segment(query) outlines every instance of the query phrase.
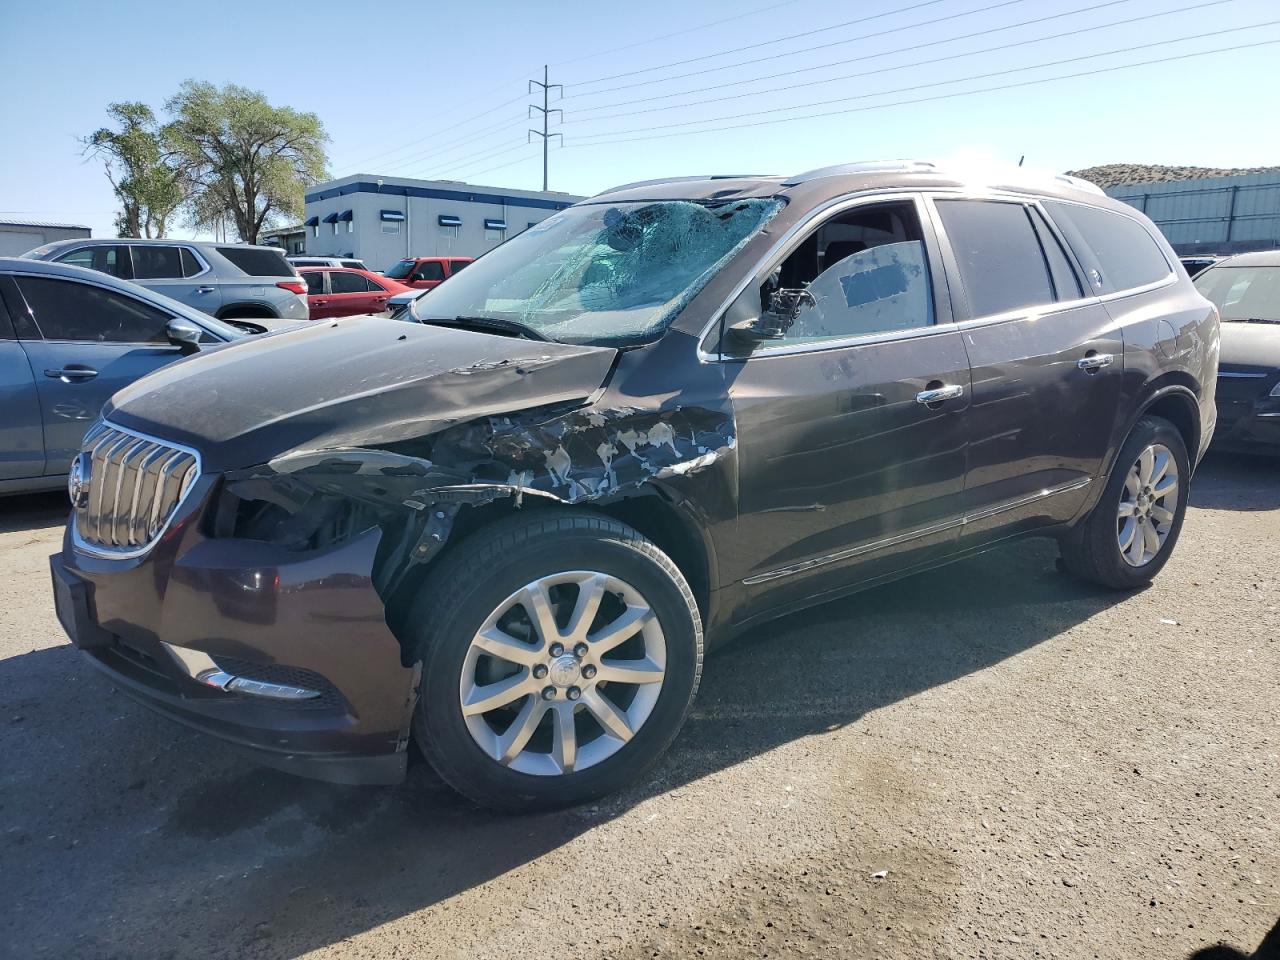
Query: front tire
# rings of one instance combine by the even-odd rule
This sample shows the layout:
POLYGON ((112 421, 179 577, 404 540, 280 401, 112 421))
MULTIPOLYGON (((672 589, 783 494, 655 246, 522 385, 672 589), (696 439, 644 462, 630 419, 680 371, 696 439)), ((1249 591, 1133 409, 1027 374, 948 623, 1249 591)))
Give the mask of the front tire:
POLYGON ((1180 534, 1185 515, 1189 491, 1190 463, 1183 437, 1169 421, 1151 416, 1139 420, 1122 446, 1101 497, 1088 516, 1061 541, 1062 560, 1068 571, 1082 578, 1113 589, 1130 590, 1147 584, 1158 574, 1168 560, 1180 534))
POLYGON ((699 682, 703 655, 701 620, 690 588, 676 565, 655 545, 621 522, 581 511, 530 511, 483 528, 440 560, 411 606, 406 637, 424 664, 416 727, 425 756, 444 780, 475 802, 507 813, 571 806, 613 792, 641 775, 663 753, 682 725, 699 682))

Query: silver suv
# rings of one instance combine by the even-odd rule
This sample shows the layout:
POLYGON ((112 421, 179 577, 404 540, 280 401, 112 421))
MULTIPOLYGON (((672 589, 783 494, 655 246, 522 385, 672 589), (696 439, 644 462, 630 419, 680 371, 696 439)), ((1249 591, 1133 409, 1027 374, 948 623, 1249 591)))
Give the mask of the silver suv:
POLYGON ((308 321, 309 315, 305 284, 278 248, 209 242, 129 239, 74 239, 43 245, 24 254, 25 258, 59 262, 95 270, 126 280, 131 280, 210 315, 255 333, 280 326, 270 321, 308 321))

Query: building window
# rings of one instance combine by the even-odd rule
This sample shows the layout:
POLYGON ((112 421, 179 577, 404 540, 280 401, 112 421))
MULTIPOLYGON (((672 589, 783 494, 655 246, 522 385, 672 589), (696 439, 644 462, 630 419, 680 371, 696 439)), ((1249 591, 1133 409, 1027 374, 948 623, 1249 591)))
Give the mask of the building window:
POLYGON ((486 241, 495 242, 502 242, 505 238, 505 233, 507 226, 505 219, 497 218, 485 218, 484 223, 486 241))
POLYGON ((379 217, 381 225, 381 233, 391 235, 398 235, 400 232, 400 224, 406 219, 406 214, 400 211, 384 209, 380 211, 379 217))
MULTIPOLYGON (((346 232, 349 234, 353 232, 353 210, 348 209, 341 212, 338 218, 338 222, 345 222, 346 226, 346 232)), ((335 225, 335 232, 336 230, 336 223, 335 225)))
POLYGON ((394 235, 400 235, 400 221, 381 221, 381 231, 383 234, 394 235))

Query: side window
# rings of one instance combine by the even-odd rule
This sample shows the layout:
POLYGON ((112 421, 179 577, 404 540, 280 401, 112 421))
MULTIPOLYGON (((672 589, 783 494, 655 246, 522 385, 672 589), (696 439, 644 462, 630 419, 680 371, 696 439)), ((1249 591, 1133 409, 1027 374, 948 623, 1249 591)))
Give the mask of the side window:
POLYGON ((97 245, 74 250, 58 258, 58 262, 66 263, 91 269, 123 279, 133 279, 133 274, 128 247, 121 245, 97 245))
POLYGON ((892 203, 859 208, 832 218, 815 230, 775 269, 761 289, 761 308, 767 311, 794 310, 794 319, 781 342, 788 344, 817 342, 929 326, 935 322, 933 295, 927 253, 914 203, 892 203))
POLYGON ((188 249, 184 247, 180 249, 180 255, 182 263, 183 277, 193 277, 201 273, 206 268, 196 258, 194 254, 188 249))
POLYGON ((1157 242, 1140 222, 1128 216, 1091 206, 1045 200, 1044 204, 1055 221, 1069 223, 1074 229, 1075 236, 1063 226, 1073 245, 1082 242, 1095 259, 1102 274, 1102 282, 1110 291, 1120 291, 1142 286, 1162 280, 1170 275, 1172 268, 1157 242))
POLYGON ((1030 213, 1044 255, 1049 266, 1057 301, 1067 301, 1077 299, 1083 296, 1083 291, 1079 280, 1063 248, 1041 213, 1032 206, 1030 213))
POLYGON ((437 261, 427 261, 418 265, 413 275, 412 279, 420 281, 437 281, 445 279, 443 266, 441 262, 437 261))
POLYGON ((38 328, 46 339, 93 342, 140 343, 167 343, 166 325, 170 317, 159 309, 128 296, 89 284, 57 278, 22 276, 15 279, 38 328))
POLYGON ((935 204, 956 260, 973 318, 984 317, 1054 302, 1056 298, 1051 282, 1046 261, 1026 207, 1022 203, 973 200, 937 200, 935 204))
POLYGON ((336 294, 364 293, 370 291, 370 285, 366 279, 358 274, 338 271, 331 271, 330 276, 331 293, 336 294))
POLYGON ((462 260, 450 260, 450 274, 452 275, 457 273, 466 267, 470 261, 462 260))
POLYGON ((178 279, 184 276, 180 247, 135 245, 131 247, 135 279, 178 279))
POLYGON ((324 273, 321 271, 309 271, 301 274, 307 286, 309 295, 319 295, 323 293, 323 281, 324 273))

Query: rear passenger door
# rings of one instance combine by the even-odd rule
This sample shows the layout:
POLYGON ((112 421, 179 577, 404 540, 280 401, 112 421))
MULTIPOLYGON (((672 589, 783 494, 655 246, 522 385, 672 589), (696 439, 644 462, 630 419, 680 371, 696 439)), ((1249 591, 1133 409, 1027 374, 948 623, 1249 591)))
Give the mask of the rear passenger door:
POLYGON ((161 366, 179 358, 182 352, 167 341, 166 325, 171 316, 145 302, 95 284, 48 276, 17 275, 0 278, 0 289, 9 308, 34 374, 44 430, 46 473, 62 473, 79 449, 84 434, 113 393, 161 366))
POLYGON ((330 302, 330 316, 347 316, 368 313, 375 313, 385 308, 386 294, 360 274, 341 270, 329 271, 329 282, 331 287, 330 302), (376 303, 378 297, 382 298, 381 306, 376 303))
POLYGON ((137 245, 131 245, 131 251, 135 281, 159 293, 172 298, 211 315, 215 315, 222 303, 221 289, 213 280, 213 274, 207 263, 190 249, 179 245, 137 245))
POLYGON ((1122 334, 1096 296, 1086 290, 1079 267, 1037 203, 1022 198, 933 196, 930 203, 943 241, 948 279, 972 373, 972 399, 968 417, 968 464, 965 494, 965 547, 1075 516, 1086 501, 1107 454, 1118 411, 1123 360, 1122 334))
POLYGON ((25 351, 18 340, 3 297, 4 287, 0 284, 0 413, 0 481, 41 477, 45 471, 43 428, 33 371, 25 351))

